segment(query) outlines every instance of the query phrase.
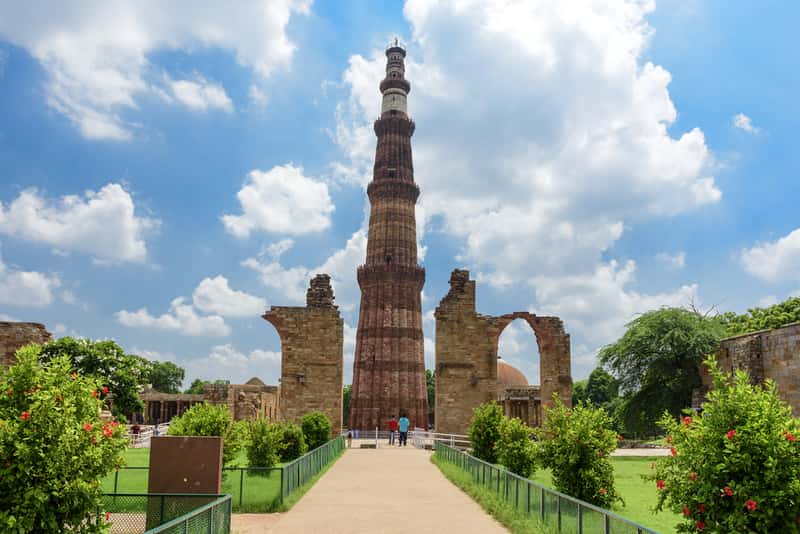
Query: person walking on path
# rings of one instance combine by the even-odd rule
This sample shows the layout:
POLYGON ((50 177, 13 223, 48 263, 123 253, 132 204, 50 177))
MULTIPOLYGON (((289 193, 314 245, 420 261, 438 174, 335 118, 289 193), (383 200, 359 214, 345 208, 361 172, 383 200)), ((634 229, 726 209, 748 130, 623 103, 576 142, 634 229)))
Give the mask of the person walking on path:
POLYGON ((403 413, 398 423, 400 437, 399 442, 399 446, 407 446, 407 440, 408 430, 410 423, 408 418, 403 413))
POLYGON ((389 423, 389 445, 393 445, 395 441, 395 434, 398 430, 398 423, 395 416, 393 415, 391 420, 389 423))

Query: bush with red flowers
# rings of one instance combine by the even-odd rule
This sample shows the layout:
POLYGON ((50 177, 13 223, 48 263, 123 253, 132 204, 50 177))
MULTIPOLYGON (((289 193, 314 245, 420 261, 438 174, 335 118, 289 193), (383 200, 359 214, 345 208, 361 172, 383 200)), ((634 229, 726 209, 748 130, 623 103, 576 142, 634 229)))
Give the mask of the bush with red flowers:
POLYGON ((100 480, 122 462, 121 454, 127 441, 117 422, 102 422, 99 417, 102 401, 91 394, 99 387, 95 379, 74 374, 68 358, 54 358, 47 364, 39 363, 40 347, 32 345, 17 351, 18 364, 5 369, 0 368, 0 390, 7 393, 0 396, 0 533, 61 532, 88 533, 104 532, 109 528, 101 513, 100 480))
POLYGON ((794 438, 800 431, 800 421, 792 416, 791 410, 777 395, 774 383, 768 381, 763 387, 751 385, 747 373, 738 370, 733 377, 719 370, 714 359, 710 358, 705 361, 713 376, 714 386, 707 397, 702 414, 677 421, 667 414, 659 423, 668 433, 668 441, 674 449, 674 454, 658 460, 652 479, 658 489, 658 511, 666 508, 682 515, 683 521, 678 527, 679 532, 715 532, 800 533, 800 445, 794 438))

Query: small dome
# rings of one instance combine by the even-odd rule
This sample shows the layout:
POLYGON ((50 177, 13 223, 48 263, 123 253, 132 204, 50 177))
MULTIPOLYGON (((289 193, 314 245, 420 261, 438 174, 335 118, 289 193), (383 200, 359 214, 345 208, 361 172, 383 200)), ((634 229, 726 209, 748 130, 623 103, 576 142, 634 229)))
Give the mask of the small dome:
POLYGON ((498 358, 497 381, 498 385, 502 387, 520 387, 529 385, 528 380, 522 372, 498 358))
POLYGON ((246 382, 246 385, 265 386, 265 383, 257 377, 252 378, 246 382))

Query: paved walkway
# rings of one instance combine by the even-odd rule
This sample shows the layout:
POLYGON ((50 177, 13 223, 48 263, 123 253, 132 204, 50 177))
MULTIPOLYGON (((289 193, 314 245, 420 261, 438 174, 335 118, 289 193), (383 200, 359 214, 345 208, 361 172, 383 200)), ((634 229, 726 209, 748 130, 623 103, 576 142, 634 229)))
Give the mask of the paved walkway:
POLYGON ((235 515, 232 531, 236 534, 285 533, 326 533, 330 534, 359 533, 427 533, 444 534, 450 532, 484 534, 505 533, 509 532, 481 509, 481 507, 443 476, 435 465, 430 462, 430 452, 407 447, 401 449, 381 443, 382 448, 375 450, 350 448, 289 512, 282 514, 258 515, 235 515))

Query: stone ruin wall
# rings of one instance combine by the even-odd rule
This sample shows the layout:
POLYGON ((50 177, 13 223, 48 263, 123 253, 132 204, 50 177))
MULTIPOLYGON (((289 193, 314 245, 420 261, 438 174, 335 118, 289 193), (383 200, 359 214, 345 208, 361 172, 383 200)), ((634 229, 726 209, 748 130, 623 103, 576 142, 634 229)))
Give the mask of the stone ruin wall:
MULTIPOLYGON (((722 340, 716 356, 720 369, 730 372, 736 369, 748 370, 753 384, 761 384, 768 379, 774 380, 779 396, 791 406, 795 416, 800 416, 800 323, 794 323, 789 325, 771 330, 756 332, 722 340)), ((701 377, 703 381, 703 391, 708 391, 712 384, 710 375, 705 367, 701 365, 701 377)))
POLYGON ((52 338, 51 334, 46 330, 43 324, 28 322, 10 322, 2 321, 0 324, 0 365, 5 366, 9 366, 16 363, 15 352, 21 347, 31 343, 36 343, 41 344, 50 341, 52 338))
POLYGON ((298 423, 301 417, 310 411, 320 411, 326 414, 331 421, 334 434, 338 434, 342 428, 343 358, 343 320, 335 304, 329 275, 317 275, 311 280, 306 307, 292 307, 274 306, 262 317, 276 327, 281 340, 281 378, 279 401, 280 419, 298 423))
MULTIPOLYGON (((475 282, 469 279, 469 271, 454 269, 450 279, 450 289, 435 311, 436 325, 436 408, 435 415, 437 432, 444 433, 465 434, 472 416, 473 409, 482 403, 497 400, 497 354, 499 338, 506 326, 516 319, 524 319, 535 332, 539 351, 542 407, 550 404, 553 393, 557 393, 565 404, 572 405, 572 388, 569 335, 565 333, 562 321, 556 317, 541 317, 525 312, 518 312, 495 317, 476 313, 475 282)), ((538 413, 532 420, 542 420, 542 413, 538 413)))

